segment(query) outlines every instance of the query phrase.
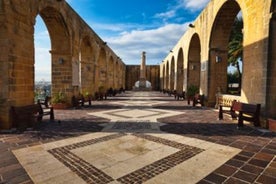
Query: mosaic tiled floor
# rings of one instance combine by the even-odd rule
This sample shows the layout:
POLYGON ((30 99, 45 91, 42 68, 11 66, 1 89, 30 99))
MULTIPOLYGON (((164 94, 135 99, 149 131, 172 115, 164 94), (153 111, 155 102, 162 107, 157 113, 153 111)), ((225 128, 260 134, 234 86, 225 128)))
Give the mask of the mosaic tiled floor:
POLYGON ((74 183, 155 183, 195 183, 223 164, 240 151, 239 149, 224 146, 192 138, 185 138, 172 134, 166 134, 162 133, 156 134, 142 134, 110 133, 93 133, 75 138, 71 138, 42 145, 34 146, 17 150, 13 152, 25 169, 31 178, 36 183, 61 183, 65 182, 74 183))
POLYGON ((104 118, 109 119, 112 121, 140 121, 157 122, 157 118, 161 118, 183 114, 183 112, 174 111, 170 110, 165 110, 148 108, 140 109, 127 109, 123 108, 123 109, 110 110, 98 112, 92 112, 87 114, 92 115, 104 118))
POLYGON ((236 129, 236 122, 226 118, 222 121, 217 120, 218 113, 212 109, 199 107, 193 108, 184 101, 177 101, 171 96, 158 92, 128 92, 103 101, 94 101, 91 108, 74 109, 55 111, 55 116, 58 121, 52 122, 44 121, 41 126, 36 130, 20 133, 0 135, 0 183, 22 184, 43 183, 104 183, 113 184, 126 183, 177 184, 196 183, 200 184, 207 183, 254 183, 259 184, 276 183, 276 143, 275 134, 261 131, 251 127, 247 123, 243 129, 236 129))

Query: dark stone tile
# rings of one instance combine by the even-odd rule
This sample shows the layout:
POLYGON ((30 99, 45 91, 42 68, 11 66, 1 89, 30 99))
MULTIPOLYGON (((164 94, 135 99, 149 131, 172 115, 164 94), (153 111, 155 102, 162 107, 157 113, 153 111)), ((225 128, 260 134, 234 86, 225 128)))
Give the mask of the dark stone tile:
POLYGON ((247 172, 241 171, 237 171, 239 172, 235 173, 233 177, 235 177, 247 182, 252 183, 257 177, 257 175, 256 174, 252 174, 247 172))
POLYGON ((276 143, 271 143, 266 146, 265 147, 265 148, 273 150, 276 150, 276 143))
POLYGON ((201 181, 197 182, 197 184, 213 184, 205 180, 199 180, 201 181))
POLYGON ((253 159, 249 161, 249 165, 250 164, 260 167, 264 168, 270 163, 267 161, 257 159, 253 159))
POLYGON ((223 176, 213 173, 210 174, 204 178, 204 180, 209 181, 213 183, 215 183, 219 184, 224 182, 227 178, 223 176))
POLYGON ((249 142, 238 141, 236 141, 231 144, 230 145, 230 146, 241 149, 244 149, 248 143, 249 142))
POLYGON ((276 168, 271 167, 267 167, 269 168, 266 168, 264 173, 262 174, 276 178, 276 168))
POLYGON ((222 165, 222 166, 215 170, 214 172, 218 174, 226 176, 230 176, 237 171, 237 168, 227 165, 222 165))
POLYGON ((244 156, 251 157, 256 154, 252 152, 250 152, 242 151, 238 154, 244 156))
POLYGON ((271 164, 270 162, 270 167, 276 168, 276 161, 274 160, 271 164))
POLYGON ((224 183, 225 184, 248 184, 248 182, 243 181, 236 178, 230 177, 232 178, 227 179, 224 183))
POLYGON ((273 159, 274 155, 266 153, 264 153, 260 152, 262 153, 258 153, 253 157, 256 159, 262 160, 269 161, 269 162, 273 159))
POLYGON ((243 165, 244 165, 244 162, 239 161, 234 159, 230 159, 230 160, 226 162, 226 164, 234 167, 239 168, 243 165))
POLYGON ((241 168, 241 170, 254 174, 258 175, 264 170, 262 168, 254 166, 254 165, 247 164, 241 168))
POLYGON ((6 172, 2 174, 4 180, 7 181, 11 182, 14 181, 20 181, 20 182, 24 180, 30 180, 30 179, 27 174, 25 170, 23 168, 20 168, 12 170, 6 172))
POLYGON ((245 152, 246 151, 253 152, 259 152, 263 147, 262 146, 258 146, 254 144, 248 144, 248 145, 244 147, 245 152))
POLYGON ((270 154, 275 155, 276 155, 276 150, 274 150, 265 148, 261 150, 261 152, 270 154))
POLYGON ((257 180, 257 182, 264 184, 275 184, 276 182, 276 178, 270 177, 271 176, 261 175, 257 180))
POLYGON ((0 169, 0 173, 4 173, 7 172, 21 168, 23 167, 18 163, 17 164, 13 164, 5 166, 6 167, 1 167, 0 169))
POLYGON ((234 156, 233 159, 238 160, 244 162, 248 161, 250 158, 248 157, 243 156, 239 154, 239 155, 234 156))

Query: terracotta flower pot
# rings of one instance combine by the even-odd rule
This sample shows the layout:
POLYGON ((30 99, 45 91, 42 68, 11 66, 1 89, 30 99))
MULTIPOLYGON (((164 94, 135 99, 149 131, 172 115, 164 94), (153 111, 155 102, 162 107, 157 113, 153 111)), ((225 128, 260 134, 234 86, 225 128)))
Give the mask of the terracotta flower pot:
POLYGON ((57 104, 52 104, 52 107, 55 109, 65 109, 69 108, 69 105, 65 103, 55 103, 57 104))
POLYGON ((276 119, 268 119, 268 124, 270 132, 271 131, 276 132, 276 119))

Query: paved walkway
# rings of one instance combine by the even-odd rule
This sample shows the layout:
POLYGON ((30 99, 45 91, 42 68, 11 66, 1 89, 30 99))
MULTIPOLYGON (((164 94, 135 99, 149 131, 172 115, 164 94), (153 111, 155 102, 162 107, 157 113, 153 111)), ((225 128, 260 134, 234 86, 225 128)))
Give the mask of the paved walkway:
POLYGON ((0 183, 107 183, 115 184, 120 183, 147 183, 152 184, 175 183, 276 183, 276 133, 256 129, 249 124, 242 129, 236 129, 236 123, 228 118, 222 121, 217 120, 218 112, 213 109, 188 106, 186 101, 177 101, 173 98, 158 92, 127 92, 104 101, 95 101, 91 107, 81 109, 55 110, 56 122, 49 122, 47 118, 33 130, 29 130, 22 133, 0 133, 0 183))

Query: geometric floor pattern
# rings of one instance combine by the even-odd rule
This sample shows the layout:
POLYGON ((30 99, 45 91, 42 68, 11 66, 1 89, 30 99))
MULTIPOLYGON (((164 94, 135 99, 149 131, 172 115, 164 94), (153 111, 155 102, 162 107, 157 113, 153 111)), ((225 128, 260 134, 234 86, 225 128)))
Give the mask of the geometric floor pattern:
POLYGON ((105 101, 94 101, 91 108, 63 110, 54 112, 56 119, 61 119, 61 123, 55 122, 45 122, 46 128, 24 134, 14 135, 0 135, 0 150, 4 150, 0 155, 0 182, 19 181, 18 178, 28 182, 10 182, 15 183, 101 183, 115 184, 126 183, 166 184, 171 183, 175 184, 192 183, 221 183, 225 181, 229 183, 275 183, 276 163, 276 143, 275 134, 266 134, 250 128, 247 124, 243 130, 237 130, 232 121, 217 121, 217 113, 211 109, 203 108, 193 108, 187 105, 183 107, 187 102, 177 101, 172 97, 156 92, 128 92, 105 101))
POLYGON ((161 118, 183 114, 183 112, 181 112, 170 110, 166 110, 149 108, 137 109, 133 108, 131 109, 123 108, 121 109, 111 110, 96 112, 87 113, 90 115, 91 115, 104 118, 109 119, 113 122, 120 121, 138 121, 143 122, 141 121, 152 122, 157 122, 157 118, 161 118))
POLYGON ((235 155, 241 150, 199 140, 170 134, 158 133, 160 134, 120 133, 94 133, 76 138, 71 138, 59 141, 17 150, 14 153, 29 175, 35 183, 138 183, 169 183, 196 182, 221 165, 235 155), (196 165, 201 168, 200 171, 195 172, 190 165, 196 165), (193 175, 189 177, 184 175, 193 175))

